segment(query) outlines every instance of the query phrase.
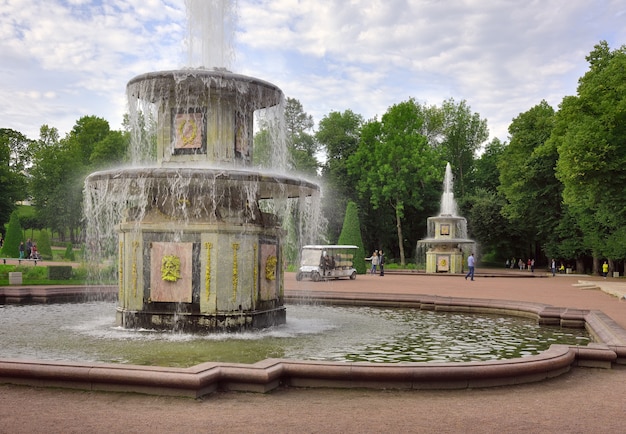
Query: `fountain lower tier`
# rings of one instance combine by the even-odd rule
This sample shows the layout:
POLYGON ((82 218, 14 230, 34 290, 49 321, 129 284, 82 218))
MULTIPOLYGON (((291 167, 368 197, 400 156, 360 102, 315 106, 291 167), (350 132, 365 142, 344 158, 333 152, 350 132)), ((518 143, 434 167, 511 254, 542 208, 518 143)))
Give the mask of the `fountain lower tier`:
MULTIPOLYGON (((283 263, 282 240, 284 232, 272 211, 272 202, 292 198, 304 198, 319 194, 319 186, 300 179, 255 171, 206 168, 161 167, 157 168, 123 169, 93 173, 86 179, 86 192, 92 203, 107 207, 114 216, 119 246, 92 246, 98 250, 117 249, 119 276, 117 324, 129 328, 182 329, 188 331, 235 331, 265 327, 285 323, 283 302, 283 263)), ((111 226, 110 222, 104 222, 102 231, 111 226)))

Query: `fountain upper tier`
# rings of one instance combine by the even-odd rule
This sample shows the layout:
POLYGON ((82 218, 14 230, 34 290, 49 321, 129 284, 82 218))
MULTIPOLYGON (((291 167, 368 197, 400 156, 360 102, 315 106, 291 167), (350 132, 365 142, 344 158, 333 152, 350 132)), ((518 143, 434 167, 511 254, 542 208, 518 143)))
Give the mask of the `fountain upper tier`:
POLYGON ((135 135, 133 142, 138 149, 134 148, 132 157, 134 163, 156 162, 160 165, 167 165, 194 162, 206 162, 239 167, 252 165, 254 113, 258 110, 281 106, 284 96, 281 90, 271 83, 255 78, 232 73, 222 69, 183 69, 179 70, 152 72, 140 75, 130 80, 127 86, 129 101, 130 118, 144 123, 131 129, 135 135), (148 123, 154 119, 156 131, 149 131, 148 123), (154 143, 152 135, 156 135, 156 157, 154 153, 154 143))
POLYGON ((170 99, 172 92, 183 92, 193 96, 194 100, 200 94, 207 92, 219 92, 219 96, 233 96, 245 99, 248 107, 254 110, 273 106, 280 103, 282 96, 282 91, 276 86, 266 81, 253 77, 233 73, 223 69, 194 69, 187 69, 149 72, 135 77, 129 81, 127 86, 132 96, 154 102, 170 99))

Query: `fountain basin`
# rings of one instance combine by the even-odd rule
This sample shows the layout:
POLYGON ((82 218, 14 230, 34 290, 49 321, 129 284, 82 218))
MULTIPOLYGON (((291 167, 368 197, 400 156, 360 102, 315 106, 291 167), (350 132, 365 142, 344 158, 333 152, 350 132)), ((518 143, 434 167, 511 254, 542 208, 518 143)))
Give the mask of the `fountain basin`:
POLYGON ((318 195, 320 190, 319 185, 297 177, 257 170, 205 167, 143 167, 114 169, 96 172, 89 175, 86 180, 87 189, 97 195, 106 195, 119 198, 120 205, 133 210, 124 216, 126 220, 134 220, 151 212, 166 215, 170 220, 178 218, 188 220, 219 220, 234 214, 242 214, 243 221, 256 220, 262 217, 258 207, 258 200, 296 198, 318 195))
POLYGON ((31 360, 0 360, 0 381, 4 383, 110 391, 122 391, 166 395, 200 397, 218 389, 266 392, 283 385, 302 387, 357 387, 411 389, 446 389, 501 386, 538 381, 563 374, 575 366, 588 366, 609 368, 613 363, 626 363, 626 331, 616 326, 612 320, 601 312, 562 308, 527 302, 418 295, 376 294, 355 298, 353 293, 313 293, 306 291, 289 291, 286 298, 291 301, 338 304, 412 307, 435 310, 510 314, 534 317, 540 322, 584 325, 600 342, 583 346, 554 345, 538 355, 515 359, 456 363, 400 363, 330 362, 277 359, 268 359, 252 364, 207 362, 188 368, 172 368, 96 363, 60 363, 31 360))

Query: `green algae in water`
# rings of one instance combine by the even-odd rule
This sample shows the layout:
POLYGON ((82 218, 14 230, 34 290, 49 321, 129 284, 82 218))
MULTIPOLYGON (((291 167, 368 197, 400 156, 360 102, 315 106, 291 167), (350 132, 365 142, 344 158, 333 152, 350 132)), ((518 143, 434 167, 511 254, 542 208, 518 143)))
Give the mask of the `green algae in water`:
POLYGON ((269 358, 336 361, 365 361, 375 363, 432 362, 461 362, 525 357, 546 350, 551 344, 586 345, 591 340, 584 329, 539 326, 535 321, 527 318, 459 313, 443 313, 398 308, 344 307, 287 305, 287 325, 252 332, 199 335, 145 330, 127 330, 116 327, 114 323, 115 304, 110 302, 19 306, 0 307, 0 345, 2 358, 33 358, 58 361, 123 363, 139 365, 186 367, 205 362, 253 363, 269 358))

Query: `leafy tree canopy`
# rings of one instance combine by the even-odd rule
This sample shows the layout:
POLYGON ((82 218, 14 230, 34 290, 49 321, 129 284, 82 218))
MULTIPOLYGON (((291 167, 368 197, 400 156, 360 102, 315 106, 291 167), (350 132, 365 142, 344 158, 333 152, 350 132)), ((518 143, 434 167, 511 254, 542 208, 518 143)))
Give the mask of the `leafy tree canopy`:
POLYGON ((626 195, 626 146, 626 50, 626 45, 612 52, 605 41, 601 41, 587 57, 591 68, 579 81, 577 96, 564 99, 559 114, 560 136, 555 139, 559 154, 557 176, 564 186, 563 199, 578 219, 587 243, 595 254, 616 259, 626 258, 626 247, 621 241, 621 230, 626 224, 626 209, 623 205, 623 199, 626 195))
POLYGON ((401 263, 405 264, 404 239, 402 232, 402 222, 407 206, 416 209, 423 208, 423 191, 435 184, 439 186, 444 165, 439 152, 428 145, 427 138, 420 133, 423 123, 421 108, 413 98, 389 108, 380 121, 372 120, 364 125, 358 149, 347 161, 349 174, 357 178, 357 189, 362 196, 368 197, 374 208, 389 207, 394 211, 398 240, 397 242, 401 263))

